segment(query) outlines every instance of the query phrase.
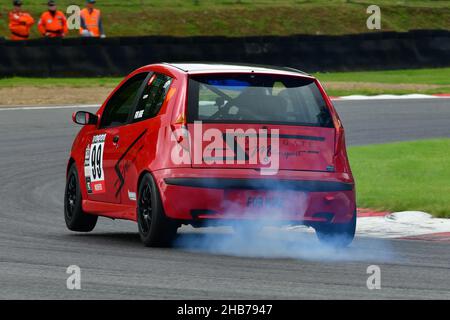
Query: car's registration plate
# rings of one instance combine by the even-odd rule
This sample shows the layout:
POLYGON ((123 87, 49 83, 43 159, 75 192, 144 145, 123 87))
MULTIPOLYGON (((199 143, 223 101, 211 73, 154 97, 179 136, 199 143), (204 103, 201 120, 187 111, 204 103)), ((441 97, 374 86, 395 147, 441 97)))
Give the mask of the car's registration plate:
POLYGON ((305 194, 292 191, 285 191, 281 192, 273 191, 247 190, 234 190, 232 191, 227 191, 225 197, 227 201, 239 206, 244 209, 268 209, 289 210, 287 211, 297 210, 302 207, 305 194))

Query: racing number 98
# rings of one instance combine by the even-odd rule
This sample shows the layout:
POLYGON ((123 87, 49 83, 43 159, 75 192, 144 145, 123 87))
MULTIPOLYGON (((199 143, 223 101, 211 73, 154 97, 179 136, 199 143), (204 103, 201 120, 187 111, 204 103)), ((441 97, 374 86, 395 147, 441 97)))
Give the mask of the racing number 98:
POLYGON ((101 163, 102 157, 102 145, 94 145, 92 150, 91 157, 91 164, 92 176, 93 180, 101 179, 102 175, 102 167, 101 163))

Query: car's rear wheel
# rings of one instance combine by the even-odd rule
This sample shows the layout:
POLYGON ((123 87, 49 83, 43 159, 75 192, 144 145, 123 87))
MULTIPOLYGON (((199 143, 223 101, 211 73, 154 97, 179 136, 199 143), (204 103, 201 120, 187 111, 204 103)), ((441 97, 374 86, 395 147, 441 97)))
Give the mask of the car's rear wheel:
POLYGON ((140 237, 145 246, 152 247, 166 247, 171 245, 177 233, 178 225, 175 221, 167 217, 164 212, 159 191, 155 183, 153 178, 150 174, 146 174, 143 178, 139 186, 138 201, 137 213, 138 219, 138 226, 140 237))
POLYGON ((352 218, 348 223, 338 224, 332 224, 334 223, 326 224, 319 224, 314 227, 318 238, 320 242, 328 246, 345 248, 350 245, 354 239, 356 230, 356 210, 352 218))
POLYGON ((79 178, 77 170, 74 163, 70 168, 67 177, 65 192, 64 205, 64 215, 66 224, 68 229, 72 231, 83 232, 88 232, 92 231, 95 227, 98 219, 98 216, 87 214, 83 212, 82 207, 82 199, 79 182, 79 178))

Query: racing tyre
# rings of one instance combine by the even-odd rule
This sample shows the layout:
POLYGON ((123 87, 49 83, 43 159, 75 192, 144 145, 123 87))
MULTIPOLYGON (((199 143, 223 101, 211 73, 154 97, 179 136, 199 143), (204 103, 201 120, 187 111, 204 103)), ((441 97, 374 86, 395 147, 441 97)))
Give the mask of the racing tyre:
POLYGON ((67 177, 65 192, 64 207, 64 215, 66 224, 68 229, 72 231, 83 232, 88 232, 92 231, 95 227, 99 216, 87 214, 82 211, 82 200, 79 182, 79 178, 77 170, 74 163, 70 168, 67 177))
POLYGON ((356 215, 357 217, 356 210, 351 221, 347 223, 341 224, 324 224, 316 225, 315 228, 316 234, 320 242, 328 246, 339 248, 344 248, 350 245, 355 237, 356 225, 356 215))
POLYGON ((160 196, 159 191, 155 183, 153 178, 150 174, 146 174, 143 178, 139 186, 137 214, 138 218, 138 226, 140 237, 145 246, 150 247, 167 247, 171 245, 177 234, 178 224, 173 220, 169 218, 165 215, 160 196))

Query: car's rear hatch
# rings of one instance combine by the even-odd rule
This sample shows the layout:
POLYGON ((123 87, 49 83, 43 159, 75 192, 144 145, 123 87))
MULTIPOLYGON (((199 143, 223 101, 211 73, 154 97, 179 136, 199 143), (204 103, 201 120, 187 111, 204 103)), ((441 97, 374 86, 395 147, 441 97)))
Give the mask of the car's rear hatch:
POLYGON ((189 94, 188 98, 187 125, 191 138, 192 168, 222 168, 226 169, 247 168, 258 169, 270 167, 279 170, 334 171, 335 128, 328 109, 314 79, 307 77, 284 75, 252 74, 210 74, 191 77, 189 81, 189 94))
POLYGON ((188 127, 193 143, 191 143, 191 153, 194 158, 192 162, 192 167, 199 168, 248 168, 259 169, 277 166, 279 170, 331 171, 333 171, 333 162, 335 139, 335 130, 330 128, 292 126, 265 124, 197 124, 189 123, 188 127), (211 140, 209 130, 216 136, 211 140), (198 138, 199 132, 203 132, 202 140, 198 138), (194 130, 194 126, 201 126, 201 130, 194 130))

